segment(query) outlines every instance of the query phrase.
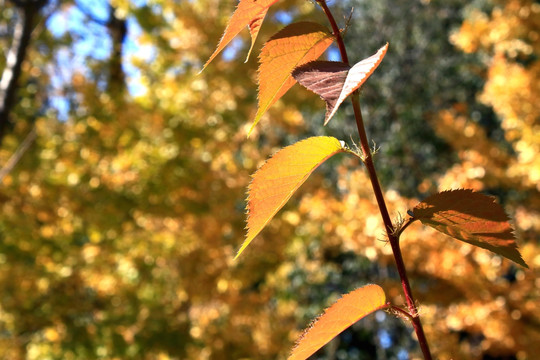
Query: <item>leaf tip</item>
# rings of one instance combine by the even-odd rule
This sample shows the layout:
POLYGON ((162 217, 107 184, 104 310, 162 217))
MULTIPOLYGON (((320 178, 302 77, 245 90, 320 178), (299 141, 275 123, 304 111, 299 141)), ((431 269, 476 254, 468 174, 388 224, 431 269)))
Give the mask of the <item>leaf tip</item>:
POLYGON ((263 116, 266 110, 262 110, 259 108, 251 126, 248 132, 248 137, 251 135, 254 130, 256 126, 263 116))
POLYGON ((331 120, 332 116, 327 116, 326 115, 325 120, 323 124, 323 126, 326 126, 329 122, 331 120))
POLYGON ((254 42, 252 42, 251 46, 246 56, 244 63, 247 63, 249 61, 250 57, 251 54, 254 47, 254 42))
POLYGON ((213 54, 206 62, 197 74, 198 75, 199 75, 205 70, 215 57, 215 54, 213 54))
POLYGON ((248 237, 243 243, 239 250, 237 252, 234 258, 233 257, 233 261, 236 261, 239 257, 244 251, 252 240, 254 238, 252 237, 248 237))
POLYGON ((250 137, 252 134, 254 130, 256 123, 255 121, 251 126, 247 133, 246 138, 250 138, 250 137))

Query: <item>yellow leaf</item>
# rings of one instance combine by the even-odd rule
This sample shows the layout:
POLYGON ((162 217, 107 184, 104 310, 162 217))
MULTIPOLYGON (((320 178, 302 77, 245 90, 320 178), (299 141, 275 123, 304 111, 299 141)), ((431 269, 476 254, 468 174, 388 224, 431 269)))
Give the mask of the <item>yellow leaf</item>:
POLYGON ((336 336, 359 320, 375 311, 386 307, 386 299, 383 289, 377 285, 371 284, 357 289, 341 298, 329 308, 305 332, 298 341, 291 354, 287 360, 302 360, 306 359, 312 355, 336 336))
POLYGON ((277 33, 265 43, 260 55, 259 78, 259 99, 258 110, 249 134, 253 129, 267 109, 280 98, 294 85, 295 81, 291 74, 295 67, 317 59, 333 42, 333 36, 324 26, 310 22, 297 22, 289 25, 277 33))
POLYGON ((315 169, 327 159, 339 152, 351 152, 343 146, 338 139, 331 137, 312 137, 282 149, 264 164, 254 175, 248 190, 248 206, 247 236, 235 258, 237 258, 255 237, 284 205, 315 169))

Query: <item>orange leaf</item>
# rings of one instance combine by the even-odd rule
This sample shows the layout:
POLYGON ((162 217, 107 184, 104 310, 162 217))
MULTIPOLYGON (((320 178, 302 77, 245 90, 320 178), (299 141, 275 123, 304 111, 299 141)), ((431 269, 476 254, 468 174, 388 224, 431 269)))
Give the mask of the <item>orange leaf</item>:
POLYGON ((269 8, 279 0, 240 0, 240 1, 235 11, 230 19, 225 31, 216 49, 205 64, 201 72, 228 44, 241 30, 248 26, 251 34, 252 41, 248 56, 252 49, 260 29, 260 27, 269 8))
POLYGON ((306 359, 346 329, 359 320, 375 311, 386 307, 385 303, 386 299, 383 289, 377 285, 372 284, 357 289, 341 298, 329 308, 305 332, 298 341, 288 360, 302 360, 306 359))
POLYGON ((312 137, 282 149, 266 162, 254 175, 248 190, 248 206, 247 236, 235 258, 237 258, 255 237, 284 205, 315 169, 327 159, 339 152, 351 152, 343 146, 338 139, 331 137, 312 137))
POLYGON ((501 206, 494 202, 495 198, 464 189, 441 192, 431 196, 414 207, 413 214, 415 219, 419 219, 422 223, 448 235, 476 246, 490 250, 519 264, 528 268, 517 249, 515 238, 509 219, 501 206))
POLYGON ((289 25, 270 38, 261 51, 259 71, 259 101, 258 108, 250 133, 268 108, 280 98, 294 85, 295 81, 291 74, 294 68, 318 58, 330 45, 333 41, 333 36, 324 26, 310 22, 297 22, 289 25))
POLYGON ((342 102, 356 90, 362 86, 379 65, 387 52, 388 44, 379 49, 377 53, 359 62, 351 68, 349 65, 340 62, 318 61, 314 61, 296 68, 293 73, 293 76, 299 83, 320 96, 327 104, 327 110, 324 124, 326 125, 334 115, 342 102))
POLYGON ((247 62, 253 49, 254 45, 260 29, 266 15, 267 10, 262 13, 253 19, 252 20, 248 25, 251 37, 251 45, 245 60, 245 62, 247 62))

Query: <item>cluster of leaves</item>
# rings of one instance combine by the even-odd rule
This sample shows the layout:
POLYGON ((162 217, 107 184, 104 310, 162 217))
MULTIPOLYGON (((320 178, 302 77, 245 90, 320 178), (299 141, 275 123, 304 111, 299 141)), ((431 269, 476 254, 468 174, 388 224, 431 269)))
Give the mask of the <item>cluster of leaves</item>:
MULTIPOLYGON (((497 112, 498 117, 492 116, 478 105, 459 101, 433 116, 424 114, 439 136, 454 149, 459 161, 443 173, 421 180, 419 188, 421 193, 428 189, 469 188, 494 194, 503 199, 508 212, 513 214, 522 255, 533 270, 524 271, 465 245, 448 243, 443 237, 416 227, 409 227, 402 240, 404 254, 413 283, 417 285, 425 328, 438 358, 527 358, 534 355, 539 336, 537 329, 539 319, 534 310, 539 299, 535 290, 538 273, 538 238, 539 224, 537 183, 532 184, 528 178, 536 174, 538 167, 524 157, 515 155, 534 148, 538 142, 517 142, 510 139, 510 134, 531 134, 534 121, 518 126, 512 113, 497 112), (528 168, 519 175, 516 170, 523 166, 528 168), (510 122, 517 126, 510 129, 510 122)), ((451 37, 452 41, 464 47, 470 44, 485 44, 470 49, 475 57, 484 59, 485 66, 489 68, 486 89, 491 88, 496 75, 501 84, 513 84, 515 91, 509 91, 503 85, 487 96, 485 91, 480 98, 488 104, 496 105, 496 109, 521 109, 524 120, 534 116, 535 90, 529 84, 538 80, 534 62, 523 63, 493 50, 503 43, 522 48, 524 41, 534 46, 535 42, 527 39, 536 29, 535 5, 528 2, 499 3, 493 11, 467 10, 468 17, 460 30, 451 37), (492 66, 502 63, 495 59, 504 60, 505 68, 492 66), (515 94, 529 94, 530 98, 525 100, 515 94)), ((376 216, 364 216, 378 211, 362 186, 367 180, 364 174, 344 167, 339 170, 338 188, 351 190, 337 200, 329 192, 321 191, 303 198, 300 209, 305 216, 300 232, 316 236, 322 227, 327 231, 323 241, 333 244, 342 243, 343 250, 350 250, 383 264, 392 261, 389 246, 380 242, 382 223, 376 216)), ((390 208, 401 209, 414 207, 415 201, 389 191, 386 195, 390 208)), ((401 303, 398 295, 399 283, 377 280, 384 286, 389 298, 401 303)), ((461 72, 472 71, 482 75, 481 65, 460 66, 461 72)), ((320 258, 309 261, 305 266, 316 268, 322 264, 320 258)), ((392 158, 384 154, 385 143, 381 152, 381 166, 392 158)), ((404 113, 400 113, 414 129, 418 126, 404 113)), ((393 130, 388 121, 381 124, 377 121, 372 127, 384 125, 393 130)), ((459 86, 454 84, 454 99, 458 99, 459 86)), ((464 74, 458 73, 443 81, 461 78, 464 74)), ((365 96, 373 93, 370 85, 364 92, 365 96)), ((526 53, 538 54, 531 46, 526 53)), ((447 52, 439 61, 448 61, 447 52)), ((439 14, 451 14, 447 8, 439 14)), ((393 102, 400 97, 386 97, 393 102)), ((430 81, 429 86, 442 83, 430 81)), ((430 10, 436 13, 437 5, 430 10)), ((414 87, 415 82, 405 84, 414 87)), ((349 34, 356 29, 351 27, 349 34)))
MULTIPOLYGON (((338 41, 343 62, 309 61, 318 57, 329 45, 321 45, 322 40, 329 37, 316 23, 296 23, 289 25, 271 38, 262 49, 259 70, 259 108, 252 127, 256 125, 263 113, 293 85, 295 80, 320 96, 327 104, 326 124, 332 117, 341 103, 359 89, 379 64, 387 51, 388 45, 380 49, 378 53, 350 67, 341 40, 341 35, 324 1, 319 1, 333 26, 333 38, 338 41)), ((503 209, 489 197, 467 190, 456 190, 442 192, 432 196, 415 206, 408 221, 387 229, 389 241, 399 243, 399 236, 412 221, 417 220, 455 238, 493 251, 527 268, 517 248, 509 220, 503 209)), ((321 163, 338 152, 349 152, 358 156, 363 161, 372 155, 367 153, 363 144, 363 154, 352 152, 334 137, 313 137, 290 146, 280 151, 257 171, 250 186, 248 201, 248 235, 237 256, 241 253, 284 205, 298 188, 321 163)), ((413 321, 418 316, 414 304, 409 300, 409 312, 385 303, 384 291, 376 285, 358 289, 345 296, 329 308, 298 342, 291 355, 290 359, 306 359, 345 329, 364 316, 381 308, 388 307, 407 314, 413 321)), ((253 44, 268 8, 276 1, 261 1, 242 0, 234 13, 216 50, 204 67, 231 41, 244 26, 249 26, 253 44)), ((384 220, 386 210, 378 202, 384 220)), ((396 254, 392 243, 393 250, 399 265, 401 254, 396 254)), ((371 182, 377 181, 370 169, 371 182)), ((362 141, 364 130, 359 128, 362 141)))
MULTIPOLYGON (((3 178, 1 213, 1 323, 0 358, 163 358, 220 359, 254 357, 275 358, 289 341, 289 333, 296 325, 289 311, 275 311, 267 306, 275 290, 266 285, 266 267, 273 268, 279 259, 267 258, 263 265, 232 269, 229 262, 244 226, 241 200, 250 170, 255 168, 258 150, 243 141, 245 136, 237 115, 250 109, 241 99, 249 79, 232 84, 237 72, 219 73, 208 68, 207 79, 197 78, 193 69, 204 37, 205 24, 220 21, 224 6, 217 1, 175 4, 165 1, 146 6, 113 3, 132 18, 144 20, 137 45, 155 50, 155 58, 143 56, 131 60, 143 77, 139 80, 146 88, 146 94, 137 98, 105 92, 103 69, 107 69, 109 59, 87 59, 93 67, 70 73, 65 61, 66 53, 70 64, 78 61, 76 36, 69 32, 59 37, 47 31, 38 32, 25 66, 19 105, 13 114, 15 129, 5 138, 0 155, 4 165, 35 123, 37 139, 13 171, 3 178), (63 70, 68 78, 63 91, 69 96, 69 107, 61 122, 52 104, 50 68, 63 70), (30 88, 39 89, 39 96, 30 96, 30 88), (185 56, 178 65, 178 52, 185 56)), ((68 2, 57 16, 67 16, 78 9, 68 2)), ((290 237, 290 230, 283 229, 281 235, 290 237)))
MULTIPOLYGON (((328 162, 342 161, 330 174, 335 183, 329 185, 325 162, 290 200, 299 206, 285 205, 234 266, 232 260, 244 231, 243 197, 249 176, 267 156, 307 131, 321 136, 320 121, 305 120, 299 109, 313 115, 320 104, 307 92, 293 90, 266 110, 272 121, 260 121, 247 142, 245 119, 254 119, 252 81, 257 78, 254 57, 246 64, 217 60, 199 76, 194 76, 220 36, 235 2, 215 0, 176 2, 158 0, 151 3, 110 1, 130 22, 131 40, 143 50, 122 60, 137 70, 134 81, 146 91, 135 98, 105 92, 109 58, 89 56, 81 66, 79 40, 108 35, 83 15, 85 33, 70 31, 58 36, 59 21, 52 30, 45 21, 35 32, 21 79, 18 104, 12 115, 16 126, 0 147, 0 163, 5 165, 36 122, 37 141, 2 181, 0 228, 0 329, 0 357, 17 359, 138 358, 227 359, 234 358, 283 359, 306 322, 341 295, 370 281, 380 283, 392 304, 403 303, 389 247, 380 240, 382 223, 357 157, 346 149, 328 162), (57 94, 67 101, 68 110, 58 122, 57 94), (58 77, 65 77, 61 89, 57 86, 58 77)), ((420 301, 424 324, 436 358, 532 357, 538 342, 535 282, 539 274, 525 271, 462 242, 449 242, 445 236, 413 224, 401 240, 408 268, 420 301)), ((368 108, 372 118, 384 119, 368 123, 372 134, 381 126, 405 138, 426 138, 425 114, 417 113, 425 104, 474 97, 470 79, 462 79, 462 59, 444 45, 448 23, 459 24, 457 13, 466 1, 402 3, 365 0, 361 3, 334 2, 348 13, 353 4, 362 20, 347 29, 347 40, 366 55, 391 39, 391 50, 380 67, 401 68, 418 60, 444 67, 445 81, 409 81, 415 88, 404 103, 405 88, 398 96, 387 97, 387 91, 408 83, 393 72, 379 71, 362 93, 369 106, 382 95, 411 127, 397 128, 384 118, 384 108, 368 108), (423 50, 400 45, 399 33, 410 41, 409 33, 429 36, 431 58, 423 50), (374 20, 406 27, 415 20, 410 30, 386 36, 394 27, 375 26, 374 20), (354 35, 365 26, 382 30, 369 39, 354 35), (432 61, 438 45, 446 53, 442 61, 432 61), (401 15, 415 7, 427 10, 410 17, 401 15), (455 84, 468 84, 466 97, 455 84), (418 57, 396 57, 403 51, 418 57), (422 94, 423 104, 413 103, 422 94)), ((529 179, 538 168, 515 155, 538 142, 512 143, 513 150, 499 146, 476 119, 459 104, 432 120, 437 133, 457 150, 459 163, 434 179, 414 178, 424 189, 468 187, 501 195, 515 218, 524 260, 537 270, 538 198, 529 179)), ((378 321, 362 322, 339 339, 342 345, 325 347, 329 357, 345 357, 343 347, 350 346, 350 358, 363 356, 353 352, 367 338, 389 332, 394 344, 409 337, 407 327, 387 317, 394 328, 388 328, 378 321)), ((382 144, 380 156, 390 153, 423 167, 449 158, 439 148, 412 146, 412 158, 382 144)), ((282 0, 278 7, 302 21, 321 19, 306 0, 282 0)), ((6 49, 16 16, 9 0, 1 12, 0 40, 6 49)), ((487 101, 514 110, 526 105, 499 88, 487 101)), ((385 195, 391 209, 411 209, 419 202, 389 190, 385 195)), ((520 74, 513 87, 536 79, 532 68, 506 57, 505 61, 520 74)), ((266 40, 283 25, 271 8, 258 36, 266 40)), ((516 31, 521 27, 504 25, 514 8, 501 6, 498 11, 481 17, 516 31)), ((496 35, 479 36, 481 27, 472 26, 475 14, 464 31, 470 36, 500 42, 496 35)), ((74 2, 66 1, 56 11, 62 20, 78 12, 74 2)), ((335 132, 340 119, 351 108, 344 102, 327 128, 335 132)), ((491 30, 510 44, 520 34, 501 32, 494 25, 491 30)), ((394 174, 409 189, 410 168, 394 174)), ((389 349, 374 341, 367 358, 389 349)), ((395 161, 381 161, 379 167, 398 168, 395 161)), ((489 74, 507 77, 506 66, 489 74)), ((531 125, 524 124, 523 135, 535 134, 531 125)), ((518 17, 531 27, 535 16, 518 17)), ((492 46, 474 49, 492 56, 492 46)))

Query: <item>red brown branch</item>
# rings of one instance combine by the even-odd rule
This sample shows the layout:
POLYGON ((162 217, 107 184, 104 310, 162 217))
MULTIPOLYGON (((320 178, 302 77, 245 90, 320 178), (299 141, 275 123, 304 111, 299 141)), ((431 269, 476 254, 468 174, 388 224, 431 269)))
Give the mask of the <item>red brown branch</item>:
MULTIPOLYGON (((409 312, 412 315, 411 320, 417 336, 421 350, 426 360, 431 360, 432 358, 427 340, 424 333, 410 285, 399 245, 399 237, 395 235, 394 227, 392 223, 374 165, 372 156, 363 121, 360 105, 358 91, 355 91, 351 96, 355 118, 365 165, 367 169, 380 212, 384 223, 387 236, 392 248, 398 272, 399 273, 409 312)), ((340 53, 343 62, 349 64, 347 53, 338 27, 332 14, 327 5, 325 0, 317 0, 318 4, 322 7, 332 27, 340 53)))

